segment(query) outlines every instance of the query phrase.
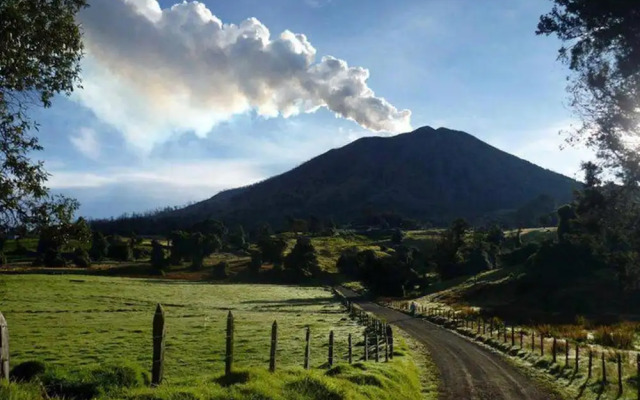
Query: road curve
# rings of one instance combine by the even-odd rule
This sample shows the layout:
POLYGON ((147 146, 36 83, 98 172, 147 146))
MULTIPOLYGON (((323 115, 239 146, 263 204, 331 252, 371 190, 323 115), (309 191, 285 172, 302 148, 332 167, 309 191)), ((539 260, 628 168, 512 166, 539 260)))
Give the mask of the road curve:
POLYGON ((441 379, 440 398, 446 400, 477 399, 504 400, 549 400, 562 398, 527 377, 516 367, 508 363, 500 356, 439 326, 422 319, 411 317, 405 314, 359 298, 356 293, 345 288, 339 288, 341 292, 351 301, 361 306, 364 310, 374 314, 392 324, 397 326, 425 345, 434 363, 439 370, 441 379))

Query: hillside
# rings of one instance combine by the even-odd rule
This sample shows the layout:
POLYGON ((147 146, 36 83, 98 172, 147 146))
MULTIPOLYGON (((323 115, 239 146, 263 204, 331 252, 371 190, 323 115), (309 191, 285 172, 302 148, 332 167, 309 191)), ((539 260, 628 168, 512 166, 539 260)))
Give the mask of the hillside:
POLYGON ((484 215, 518 208, 541 194, 548 195, 560 203, 569 200, 576 181, 533 164, 495 148, 466 133, 442 128, 423 127, 412 132, 391 137, 371 137, 363 138, 341 148, 328 151, 290 171, 251 186, 222 192, 209 199, 169 213, 173 216, 191 220, 212 217, 235 223, 251 224, 264 221, 280 226, 287 216, 305 218, 314 215, 344 223, 351 222, 367 213, 394 212, 419 221, 428 221, 437 225, 445 224, 455 217, 464 217, 476 221, 484 215))

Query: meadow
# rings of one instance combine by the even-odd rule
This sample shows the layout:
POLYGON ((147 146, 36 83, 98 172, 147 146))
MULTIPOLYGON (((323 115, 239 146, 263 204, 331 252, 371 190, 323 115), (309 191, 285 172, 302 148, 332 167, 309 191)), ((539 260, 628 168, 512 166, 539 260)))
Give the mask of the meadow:
MULTIPOLYGON (((378 393, 375 398, 420 398, 420 384, 416 367, 403 344, 399 343, 397 359, 387 364, 357 363, 363 352, 362 341, 364 328, 348 317, 343 307, 328 288, 273 285, 214 284, 197 282, 118 278, 74 275, 1 275, 0 280, 0 308, 10 327, 12 365, 33 360, 78 376, 106 365, 131 365, 148 372, 151 366, 151 334, 153 314, 157 303, 162 303, 166 317, 165 381, 161 389, 137 388, 121 393, 112 398, 260 398, 358 398, 378 393), (235 315, 235 368, 243 374, 240 384, 229 387, 217 383, 224 371, 226 315, 230 311, 235 315), (279 333, 276 374, 268 374, 271 324, 278 321, 279 333), (334 331, 336 367, 332 370, 320 369, 326 367, 329 331, 334 331), (311 371, 303 371, 305 329, 311 329, 311 371), (347 336, 351 333, 354 339, 354 366, 344 365, 347 355, 347 336), (175 397, 178 392, 190 392, 188 397, 175 397)), ((15 399, 31 398, 18 396, 14 389, 15 399)))

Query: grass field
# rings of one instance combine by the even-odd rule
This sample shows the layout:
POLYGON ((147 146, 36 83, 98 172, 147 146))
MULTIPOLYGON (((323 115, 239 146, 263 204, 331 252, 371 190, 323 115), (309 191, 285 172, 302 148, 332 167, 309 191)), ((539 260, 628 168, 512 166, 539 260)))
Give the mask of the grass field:
MULTIPOLYGON (((10 326, 12 366, 29 360, 39 360, 68 373, 81 375, 100 366, 128 363, 149 371, 151 364, 151 325, 156 303, 163 303, 166 315, 165 385, 159 390, 140 388, 121 393, 122 398, 158 399, 187 398, 341 399, 376 398, 420 398, 420 383, 418 370, 410 356, 398 357, 393 363, 341 365, 337 370, 316 369, 309 372, 302 370, 305 330, 308 325, 312 333, 311 365, 316 368, 326 363, 328 335, 331 329, 335 335, 335 357, 338 364, 346 359, 348 333, 354 334, 354 360, 361 358, 363 329, 347 317, 341 304, 325 288, 266 285, 219 285, 191 282, 70 275, 0 275, 0 308, 10 326), (241 373, 240 384, 227 387, 217 382, 224 370, 224 348, 226 317, 230 309, 235 317, 235 366, 241 373), (274 320, 278 320, 279 336, 277 359, 279 372, 272 376, 267 372, 271 326, 274 320), (175 393, 191 393, 183 397, 175 393)), ((27 398, 38 390, 22 385, 20 391, 13 387, 13 399, 27 398)), ((400 345, 398 354, 408 353, 406 347, 400 345)), ((0 386, 0 396, 12 392, 0 386)))

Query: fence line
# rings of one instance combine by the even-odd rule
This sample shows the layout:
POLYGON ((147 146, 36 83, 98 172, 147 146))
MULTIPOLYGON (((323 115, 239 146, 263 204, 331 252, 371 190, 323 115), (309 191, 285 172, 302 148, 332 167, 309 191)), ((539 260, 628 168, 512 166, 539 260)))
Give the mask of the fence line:
MULTIPOLYGON (((446 310, 442 307, 427 307, 414 305, 417 316, 425 317, 431 321, 445 326, 465 335, 484 342, 506 352, 514 350, 528 351, 532 354, 538 353, 540 358, 545 357, 545 346, 550 340, 551 344, 549 355, 551 364, 559 364, 560 369, 567 370, 572 368, 571 349, 572 341, 565 338, 558 338, 546 332, 527 331, 523 329, 519 330, 520 338, 519 348, 516 348, 515 332, 516 328, 514 325, 509 326, 492 318, 488 320, 480 316, 465 315, 456 311, 446 310), (564 351, 564 363, 557 361, 558 351, 564 351), (531 335, 530 347, 525 346, 524 336, 531 335), (509 345, 507 337, 509 327, 511 331, 511 340, 509 345), (539 336, 539 348, 537 348, 536 340, 539 336)), ((601 361, 600 372, 597 380, 603 387, 609 384, 617 384, 618 394, 622 395, 624 391, 624 379, 625 363, 627 368, 632 365, 631 375, 635 377, 637 393, 637 398, 640 399, 640 352, 615 350, 615 354, 605 348, 599 353, 601 361), (608 374, 607 368, 615 368, 615 373, 608 374), (636 354, 635 362, 631 362, 631 354, 636 354)), ((587 382, 594 377, 594 370, 593 358, 598 356, 590 345, 581 346, 580 342, 576 340, 573 363, 574 374, 579 373, 581 348, 588 347, 587 382)), ((406 312, 410 312, 409 302, 389 303, 386 305, 406 312)))

